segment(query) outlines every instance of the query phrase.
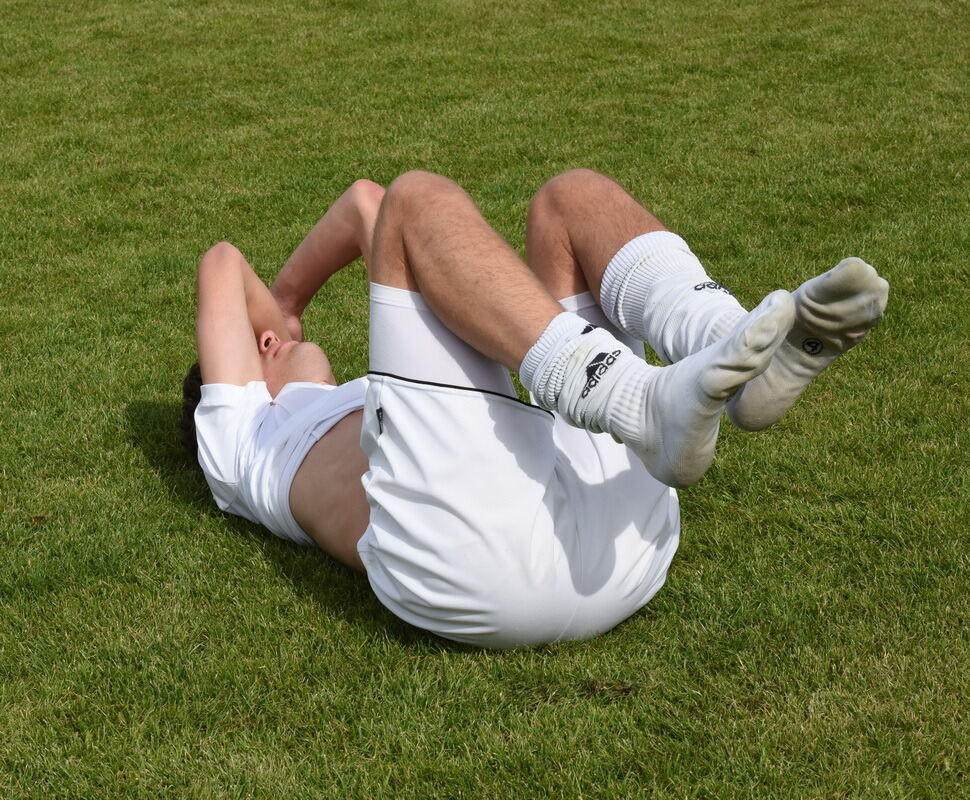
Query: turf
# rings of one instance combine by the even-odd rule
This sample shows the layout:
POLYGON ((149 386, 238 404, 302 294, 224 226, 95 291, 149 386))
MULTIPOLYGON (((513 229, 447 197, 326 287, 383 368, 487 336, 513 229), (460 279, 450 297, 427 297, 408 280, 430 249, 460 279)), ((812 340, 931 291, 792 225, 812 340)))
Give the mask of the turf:
MULTIPOLYGON (((968 775, 967 409, 968 16, 963 2, 655 2, 353 2, 0 2, 0 324, 5 343, 0 451, 0 796, 7 798, 601 797, 730 798, 957 798, 968 775), (725 428, 714 468, 696 488, 683 492, 683 542, 663 591, 637 616, 598 640, 501 654, 452 646, 397 622, 349 571, 217 512, 176 438, 179 380, 192 359, 193 271, 199 254, 219 238, 234 241, 268 279, 330 201, 358 176, 386 182, 405 169, 424 168, 456 177, 513 245, 521 248, 527 200, 547 176, 579 165, 613 174, 689 240, 712 272, 749 305, 857 253, 878 267, 893 285, 887 318, 866 343, 823 377, 782 424, 759 436, 725 428)), ((359 265, 335 278, 306 316, 308 332, 326 346, 340 380, 366 370, 365 278, 359 265)))

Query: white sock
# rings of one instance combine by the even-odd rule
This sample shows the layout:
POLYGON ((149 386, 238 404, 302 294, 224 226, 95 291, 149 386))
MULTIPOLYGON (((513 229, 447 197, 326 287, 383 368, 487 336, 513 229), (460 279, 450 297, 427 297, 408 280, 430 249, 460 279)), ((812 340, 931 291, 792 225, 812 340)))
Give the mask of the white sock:
POLYGON ((810 382, 842 354, 860 342, 883 315, 888 299, 888 283, 870 266, 859 258, 847 258, 831 270, 804 283, 793 294, 795 305, 795 323, 763 374, 748 384, 732 399, 727 408, 729 419, 744 430, 760 430, 773 424, 788 410, 810 382))
POLYGON ((699 261, 681 237, 669 231, 654 231, 637 237, 626 244, 614 255, 604 272, 600 295, 602 308, 608 317, 623 330, 649 344, 664 363, 674 363, 718 340, 734 329, 747 313, 727 289, 710 278, 699 261))
POLYGON ((603 328, 591 328, 575 314, 559 314, 524 358, 519 375, 541 406, 559 413, 568 423, 595 432, 607 432, 636 452, 652 475, 665 484, 676 487, 690 486, 704 474, 713 458, 721 415, 730 396, 742 385, 762 372, 789 330, 794 313, 791 295, 781 290, 768 296, 729 336, 668 368, 650 366, 603 328))
POLYGON ((581 343, 580 338, 584 333, 591 333, 595 327, 573 312, 563 312, 554 317, 538 340, 527 353, 519 369, 519 376, 523 384, 537 399, 538 404, 548 410, 553 410, 565 377, 566 367, 572 354, 581 343))

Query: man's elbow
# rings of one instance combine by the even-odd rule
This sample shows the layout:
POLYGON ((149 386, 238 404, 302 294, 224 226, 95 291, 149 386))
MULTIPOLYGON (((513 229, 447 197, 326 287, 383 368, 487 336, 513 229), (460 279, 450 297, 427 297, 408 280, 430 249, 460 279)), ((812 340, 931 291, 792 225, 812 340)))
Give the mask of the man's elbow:
POLYGON ((220 241, 214 245, 205 252, 200 260, 200 270, 204 264, 211 263, 222 263, 235 261, 242 257, 241 252, 233 245, 226 241, 220 241))
POLYGON ((367 179, 359 179, 352 184, 350 188, 355 204, 364 218, 376 216, 378 210, 385 194, 385 190, 383 186, 367 179))
POLYGON ((246 263, 242 253, 233 245, 228 242, 220 241, 204 253, 200 260, 197 271, 197 285, 201 297, 203 286, 217 287, 223 284, 231 276, 238 275, 240 264, 246 263))

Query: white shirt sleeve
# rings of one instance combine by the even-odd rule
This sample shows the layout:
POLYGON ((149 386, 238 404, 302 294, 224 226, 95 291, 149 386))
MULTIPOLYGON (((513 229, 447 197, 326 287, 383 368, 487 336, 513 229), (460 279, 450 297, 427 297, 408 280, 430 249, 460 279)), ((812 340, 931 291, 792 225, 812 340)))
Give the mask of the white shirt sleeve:
POLYGON ((229 510, 237 494, 240 445, 249 438, 252 425, 257 414, 268 406, 271 399, 264 382, 252 382, 244 386, 225 384, 204 384, 201 388, 201 400, 195 411, 195 419, 199 462, 218 507, 224 511, 229 510))

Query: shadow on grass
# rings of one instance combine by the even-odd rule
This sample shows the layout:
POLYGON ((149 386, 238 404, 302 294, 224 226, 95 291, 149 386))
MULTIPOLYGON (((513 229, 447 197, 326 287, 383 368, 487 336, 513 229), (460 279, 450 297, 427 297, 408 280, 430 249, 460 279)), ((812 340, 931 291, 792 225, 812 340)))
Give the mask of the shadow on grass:
POLYGON ((343 566, 319 551, 280 540, 264 529, 241 518, 218 512, 201 472, 182 444, 178 427, 180 408, 177 402, 133 401, 126 406, 126 420, 130 440, 143 454, 174 502, 195 508, 200 515, 221 517, 232 532, 261 550, 266 560, 302 594, 376 638, 389 638, 403 645, 418 645, 433 651, 465 650, 463 646, 450 643, 400 621, 381 605, 371 592, 365 577, 343 566))

